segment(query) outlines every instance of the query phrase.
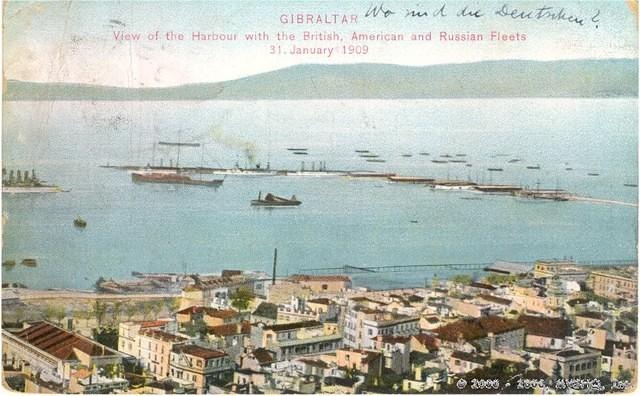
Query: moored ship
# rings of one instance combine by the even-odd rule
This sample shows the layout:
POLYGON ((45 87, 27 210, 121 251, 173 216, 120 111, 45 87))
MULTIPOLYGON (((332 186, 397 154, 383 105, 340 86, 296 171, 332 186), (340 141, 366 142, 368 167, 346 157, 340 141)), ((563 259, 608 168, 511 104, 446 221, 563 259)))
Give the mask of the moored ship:
POLYGON ((18 169, 14 174, 14 170, 8 170, 4 167, 2 170, 2 192, 10 194, 33 193, 56 193, 64 191, 58 186, 45 184, 44 182, 38 179, 34 170, 33 169, 30 176, 28 170, 23 173, 18 169))
POLYGON ((192 179, 191 177, 177 173, 157 172, 132 172, 132 181, 135 183, 147 183, 170 184, 193 185, 213 187, 219 186, 223 183, 223 179, 203 180, 192 179))

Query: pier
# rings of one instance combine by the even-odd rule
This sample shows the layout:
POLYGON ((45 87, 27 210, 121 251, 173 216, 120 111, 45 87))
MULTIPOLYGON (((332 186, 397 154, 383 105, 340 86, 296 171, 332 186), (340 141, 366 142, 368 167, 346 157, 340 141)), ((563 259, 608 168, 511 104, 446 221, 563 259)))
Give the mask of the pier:
MULTIPOLYGON (((366 266, 346 265, 335 267, 314 268, 306 269, 302 268, 298 269, 298 273, 303 274, 315 275, 344 274, 350 275, 403 272, 410 272, 418 270, 435 269, 442 268, 456 271, 475 270, 483 270, 495 263, 436 263, 420 264, 398 265, 374 266, 366 266)), ((574 262, 576 266, 638 266, 637 259, 606 259, 604 260, 585 260, 578 262, 574 262)), ((507 260, 512 263, 524 264, 533 266, 537 261, 519 261, 507 260)))

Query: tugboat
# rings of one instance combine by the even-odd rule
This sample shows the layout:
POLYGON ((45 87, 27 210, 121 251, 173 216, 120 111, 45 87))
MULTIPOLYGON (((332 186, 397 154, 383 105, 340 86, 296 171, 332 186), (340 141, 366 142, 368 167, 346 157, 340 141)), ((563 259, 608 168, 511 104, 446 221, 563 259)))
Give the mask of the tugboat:
POLYGON ((73 221, 74 226, 78 228, 85 228, 87 224, 87 222, 79 216, 73 221))
POLYGON ((294 195, 289 199, 281 197, 268 193, 262 199, 261 192, 260 192, 257 200, 251 200, 251 206, 264 206, 268 207, 285 206, 299 206, 301 203, 301 201, 297 200, 296 196, 294 195))
POLYGON ((21 261, 21 265, 23 265, 29 267, 35 267, 37 266, 37 262, 36 259, 30 258, 26 258, 21 261))
POLYGON ((16 261, 11 259, 10 260, 6 260, 2 262, 2 266, 5 267, 11 268, 15 267, 16 263, 16 261))

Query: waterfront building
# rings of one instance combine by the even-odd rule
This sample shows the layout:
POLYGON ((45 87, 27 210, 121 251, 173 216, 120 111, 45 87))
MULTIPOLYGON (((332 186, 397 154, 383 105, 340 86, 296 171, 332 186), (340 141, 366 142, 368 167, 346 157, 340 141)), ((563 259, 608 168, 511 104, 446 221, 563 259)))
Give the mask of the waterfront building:
POLYGON ((619 269, 601 270, 591 272, 587 283, 596 295, 613 300, 625 300, 629 303, 635 303, 637 300, 637 290, 638 286, 637 279, 637 270, 631 268, 619 269))
POLYGON ((588 272, 582 268, 578 267, 574 261, 566 260, 537 260, 534 266, 533 272, 534 278, 544 278, 556 276, 564 280, 571 280, 581 282, 587 279, 588 272))
POLYGON ((335 294, 348 291, 352 285, 350 277, 343 275, 293 275, 288 278, 291 281, 310 288, 315 294, 335 294))

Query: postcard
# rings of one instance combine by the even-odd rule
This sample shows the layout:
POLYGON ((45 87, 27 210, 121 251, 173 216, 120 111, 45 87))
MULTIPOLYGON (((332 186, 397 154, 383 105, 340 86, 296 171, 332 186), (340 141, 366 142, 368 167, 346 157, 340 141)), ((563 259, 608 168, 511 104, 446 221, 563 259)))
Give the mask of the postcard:
POLYGON ((2 184, 2 374, 6 393, 305 393, 309 394, 396 393, 630 393, 637 385, 638 274, 638 1, 512 0, 328 1, 11 1, 3 1, 2 184))

